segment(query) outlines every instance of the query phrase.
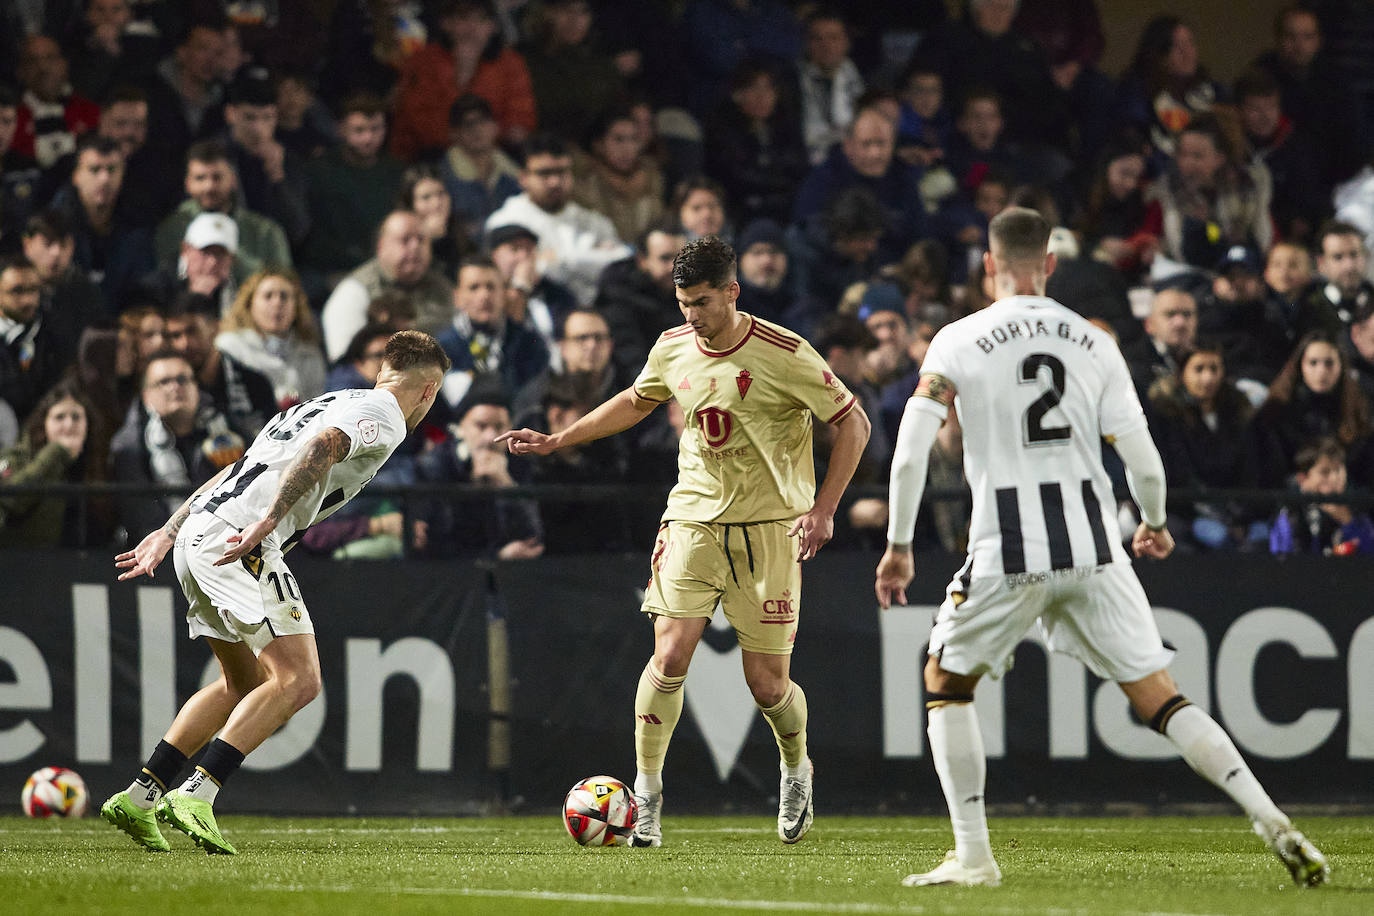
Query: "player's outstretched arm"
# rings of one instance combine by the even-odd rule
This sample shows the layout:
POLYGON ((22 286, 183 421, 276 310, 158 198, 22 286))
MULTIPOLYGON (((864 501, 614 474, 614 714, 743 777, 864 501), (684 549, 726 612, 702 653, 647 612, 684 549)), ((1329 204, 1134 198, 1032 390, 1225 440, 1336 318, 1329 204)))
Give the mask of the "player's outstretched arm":
POLYGON ((308 441, 282 476, 272 501, 264 517, 226 539, 226 551, 213 565, 220 566, 235 562, 248 553, 268 535, 304 494, 310 491, 323 480, 332 466, 347 457, 352 444, 347 434, 337 427, 328 427, 308 441))
POLYGON ((494 442, 506 444, 510 454, 517 455, 531 454, 546 455, 561 448, 580 444, 609 436, 629 428, 644 419, 657 406, 658 402, 640 398, 631 386, 613 396, 560 433, 551 435, 528 429, 510 430, 496 437, 494 442))
POLYGON ((818 491, 812 509, 796 519, 788 532, 788 536, 799 535, 798 560, 811 559, 833 536, 833 516, 837 510, 840 498, 856 470, 871 431, 871 424, 861 406, 855 403, 853 409, 836 424, 837 437, 829 459, 826 475, 818 491))
POLYGON ((116 555, 116 567, 125 571, 116 578, 120 582, 145 574, 153 578, 156 567, 161 563, 190 513, 190 506, 196 497, 213 488, 231 469, 232 465, 220 470, 188 497, 178 509, 161 528, 148 534, 133 550, 116 555))

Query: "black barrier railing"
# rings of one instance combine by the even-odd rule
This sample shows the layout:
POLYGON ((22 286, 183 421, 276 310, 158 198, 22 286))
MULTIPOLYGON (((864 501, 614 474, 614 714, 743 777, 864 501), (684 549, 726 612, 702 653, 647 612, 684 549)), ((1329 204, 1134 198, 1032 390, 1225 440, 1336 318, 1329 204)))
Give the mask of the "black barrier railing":
MULTIPOLYGON (((408 485, 374 485, 364 491, 370 497, 395 500, 406 518, 413 517, 417 503, 482 499, 528 499, 543 503, 593 502, 641 506, 661 505, 672 487, 668 485, 628 484, 560 485, 548 484, 520 484, 509 487, 444 483, 417 483, 408 485)), ((1170 489, 1169 504, 1237 505, 1269 509, 1271 514, 1286 506, 1292 507, 1316 504, 1343 504, 1357 510, 1374 511, 1374 493, 1349 492, 1340 494, 1303 493, 1299 491, 1250 488, 1227 489, 1205 488, 1170 489)), ((35 483, 0 487, 0 496, 30 496, 81 500, 74 522, 83 535, 88 525, 89 501, 93 499, 187 496, 195 487, 171 487, 159 484, 110 481, 89 483, 35 483)), ((888 489, 882 484, 849 486, 842 500, 841 510, 859 498, 887 499, 888 489)), ((969 502, 971 498, 967 488, 932 488, 925 490, 925 502, 969 502)), ((130 532, 135 539, 142 533, 130 532)))

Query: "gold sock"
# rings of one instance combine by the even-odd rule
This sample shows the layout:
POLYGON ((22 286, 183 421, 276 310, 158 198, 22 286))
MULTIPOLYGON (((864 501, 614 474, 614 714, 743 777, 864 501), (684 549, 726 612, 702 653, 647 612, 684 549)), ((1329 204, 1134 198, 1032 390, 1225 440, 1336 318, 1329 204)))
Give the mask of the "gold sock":
POLYGON ((661 772, 667 748, 683 707, 683 685, 687 676, 669 677, 660 672, 652 657, 642 672, 635 699, 635 743, 637 768, 640 773, 653 774, 661 772))
POLYGON ((782 699, 774 707, 760 708, 774 733, 784 764, 794 769, 802 764, 807 757, 806 738, 806 728, 808 716, 808 709, 805 695, 801 687, 794 682, 789 682, 789 686, 782 699))

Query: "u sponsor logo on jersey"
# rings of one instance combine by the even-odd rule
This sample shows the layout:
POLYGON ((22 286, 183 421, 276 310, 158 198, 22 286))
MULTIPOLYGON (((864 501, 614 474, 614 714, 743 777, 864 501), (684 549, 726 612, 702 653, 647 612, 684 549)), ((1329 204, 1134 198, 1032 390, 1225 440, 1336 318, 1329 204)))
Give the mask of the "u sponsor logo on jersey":
POLYGON ((733 425, 733 418, 729 411, 714 407, 706 407, 695 410, 696 421, 708 446, 712 448, 718 448, 724 445, 730 437, 733 425))

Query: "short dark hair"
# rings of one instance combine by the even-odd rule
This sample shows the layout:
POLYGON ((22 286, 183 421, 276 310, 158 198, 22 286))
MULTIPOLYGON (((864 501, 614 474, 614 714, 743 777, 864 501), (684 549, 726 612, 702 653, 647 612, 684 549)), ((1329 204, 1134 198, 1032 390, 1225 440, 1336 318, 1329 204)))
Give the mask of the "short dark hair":
POLYGON ((678 214, 688 198, 694 191, 703 190, 714 195, 724 208, 728 200, 727 193, 723 185, 714 179, 707 176, 698 174, 687 178, 679 182, 675 188, 669 207, 670 214, 678 214))
POLYGON ((871 350, 877 346, 877 339, 864 322, 855 316, 835 314, 825 319, 816 335, 816 350, 823 356, 832 348, 871 350))
POLYGON ((679 252, 674 261, 672 276, 675 287, 686 288, 705 283, 714 289, 723 289, 736 279, 736 257, 733 247, 716 236, 706 236, 690 242, 679 252))
POLYGON ((417 314, 416 306, 410 294, 400 289, 389 289, 381 292, 371 299, 367 308, 367 317, 369 322, 386 323, 394 323, 398 321, 414 321, 417 314))
POLYGON ((149 355, 145 363, 139 383, 141 388, 146 386, 146 380, 148 369, 156 362, 167 359, 175 359, 183 361, 194 370, 189 358, 186 353, 168 346, 163 346, 149 355))
POLYGON ((457 98, 449 108, 449 127, 460 127, 466 115, 474 112, 482 114, 487 120, 494 120, 494 113, 490 103, 484 97, 471 93, 465 93, 457 98))
POLYGON ((451 367, 451 361, 436 339, 430 334, 415 330, 403 330, 393 334, 387 341, 384 362, 396 371, 401 372, 416 368, 436 367, 442 372, 447 372, 451 367))
POLYGON ((1308 474, 1321 458, 1329 458, 1341 464, 1345 463, 1347 454, 1346 450, 1338 439, 1332 436, 1319 438, 1307 444, 1298 450, 1294 458, 1294 465, 1297 473, 1308 474))
POLYGON ((1322 250, 1325 238, 1329 236, 1335 236, 1356 235, 1363 242, 1364 234, 1360 229, 1348 222, 1337 219, 1329 219, 1320 226, 1315 238, 1316 249, 1319 254, 1322 250))
POLYGON ((652 234, 659 233, 672 236, 685 236, 685 231, 677 221, 675 217, 666 217, 662 219, 652 222, 639 232, 634 241, 634 246, 637 253, 646 256, 648 239, 652 234))
POLYGON ((37 236, 56 241, 73 238, 74 234, 69 220, 62 210, 50 207, 29 216, 23 234, 26 239, 37 236))
POLYGON ((1006 111, 1002 95, 993 88, 986 85, 974 85, 964 92, 959 102, 958 115, 962 116, 973 101, 984 100, 991 101, 996 104, 1000 112, 1006 111))
POLYGON ((464 269, 471 268, 500 271, 495 262, 488 254, 470 254, 461 259, 454 273, 455 280, 459 277, 464 269))
POLYGON ((22 252, 9 252, 0 255, 0 274, 8 270, 36 270, 36 268, 22 252))
POLYGON ((104 110, 120 103, 148 103, 148 95, 146 90, 139 86, 127 83, 112 86, 104 95, 99 106, 104 110))
POLYGON ((376 93, 368 91, 358 91, 347 95, 339 102, 337 116, 340 121, 355 113, 370 116, 379 114, 386 115, 388 110, 385 100, 376 93))
POLYGON ((859 185, 854 185, 839 192, 826 205, 820 216, 823 228, 831 241, 853 237, 880 235, 888 230, 888 220, 881 203, 869 188, 859 185))
POLYGON ((219 139, 207 139, 195 142, 188 147, 185 159, 187 166, 193 162, 206 164, 223 162, 232 164, 232 159, 226 143, 219 139))
POLYGON ((568 324, 571 318, 578 316, 594 316, 609 328, 609 323, 603 313, 594 308, 584 306, 580 306, 565 313, 555 329, 556 339, 561 341, 566 338, 568 324))
POLYGON ((369 343, 379 338, 389 339, 396 331, 393 325, 375 322, 369 322, 352 337, 339 362, 343 364, 349 364, 358 362, 362 360, 369 343))
POLYGON ((598 373, 584 372, 564 372, 551 375, 543 402, 545 408, 556 406, 567 408, 575 408, 580 407, 589 410, 601 402, 601 391, 598 373))
POLYGON ((102 156, 123 152, 118 142, 93 130, 81 134, 77 139, 75 148, 74 161, 78 161, 84 152, 93 151, 102 156))
POLYGON ((527 139, 523 147, 523 159, 526 164, 531 157, 538 155, 546 155, 556 157, 562 157, 571 155, 567 142, 558 135, 548 131, 541 131, 534 134, 527 139))
POLYGON ((1043 260, 1047 254, 1049 237, 1052 229, 1050 224, 1039 212, 1023 207, 1008 207, 990 221, 988 234, 990 245, 994 240, 999 244, 1001 259, 1007 262, 1018 262, 1043 260))
POLYGON ((1236 104, 1240 105, 1250 98, 1255 97, 1267 98, 1281 95, 1280 87, 1274 76, 1268 71, 1262 68, 1254 67, 1241 74, 1237 79, 1234 85, 1233 96, 1236 104))

